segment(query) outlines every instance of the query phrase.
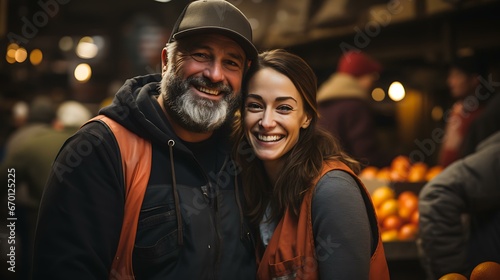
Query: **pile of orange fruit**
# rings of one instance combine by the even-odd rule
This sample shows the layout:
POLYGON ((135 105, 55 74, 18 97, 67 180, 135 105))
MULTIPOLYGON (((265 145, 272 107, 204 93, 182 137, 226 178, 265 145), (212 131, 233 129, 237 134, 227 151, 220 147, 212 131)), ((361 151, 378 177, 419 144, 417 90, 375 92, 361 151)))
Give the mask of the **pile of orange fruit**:
POLYGON ((381 231, 381 238, 383 242, 396 241, 403 241, 414 240, 418 233, 418 221, 419 217, 418 208, 418 197, 413 191, 403 191, 397 197, 393 189, 388 186, 382 186, 375 189, 371 195, 372 201, 374 205, 381 231))
POLYGON ((443 166, 437 165, 430 167, 425 162, 418 162, 412 163, 408 156, 398 155, 391 162, 390 166, 379 168, 373 166, 369 166, 363 169, 359 174, 360 180, 369 179, 381 180, 382 184, 376 186, 371 193, 372 200, 374 205, 381 231, 381 237, 383 242, 396 241, 402 241, 415 240, 418 233, 418 221, 419 217, 418 208, 418 194, 409 190, 403 191, 397 195, 393 188, 389 187, 389 182, 400 183, 424 183, 431 180, 443 170, 443 166))
POLYGON ((361 171, 359 175, 360 179, 378 179, 386 181, 401 182, 424 182, 429 181, 442 171, 443 167, 439 165, 437 165, 430 167, 424 162, 418 162, 412 163, 408 157, 403 155, 398 155, 391 161, 391 165, 386 167, 378 168, 374 166, 368 166, 361 171))
POLYGON ((449 273, 439 278, 439 280, 496 280, 500 279, 500 264, 496 262, 491 261, 487 261, 479 264, 474 268, 469 278, 459 273, 449 273))

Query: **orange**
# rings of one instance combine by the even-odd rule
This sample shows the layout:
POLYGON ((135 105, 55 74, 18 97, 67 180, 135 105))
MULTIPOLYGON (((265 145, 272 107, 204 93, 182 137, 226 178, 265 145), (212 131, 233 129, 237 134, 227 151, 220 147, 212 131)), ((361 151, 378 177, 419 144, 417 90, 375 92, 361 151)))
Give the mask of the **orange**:
POLYGON ((444 275, 437 280, 469 280, 464 275, 457 273, 449 273, 445 275, 444 275))
POLYGON ((418 198, 416 194, 414 192, 410 191, 404 191, 397 197, 398 205, 398 214, 402 219, 406 221, 410 221, 412 216, 414 212, 418 210, 418 198))
POLYGON ((395 193, 393 189, 387 186, 383 186, 376 189, 375 189, 371 195, 371 198, 375 208, 379 207, 382 203, 389 199, 393 199, 395 197, 395 193))
POLYGON ((500 264, 492 261, 487 261, 479 264, 474 268, 471 274, 470 279, 471 280, 496 280, 500 279, 500 264))
POLYGON ((425 181, 425 178, 427 171, 428 168, 426 164, 422 162, 415 162, 410 168, 409 173, 408 171, 407 181, 410 182, 420 182, 425 181))
POLYGON ((418 198, 416 194, 414 192, 410 191, 404 191, 397 197, 398 203, 398 207, 408 209, 408 212, 412 213, 416 210, 418 209, 418 198))
POLYGON ((403 225, 400 229, 398 233, 398 239, 403 241, 414 240, 416 237, 418 232, 418 228, 416 225, 409 223, 404 225, 403 225))
POLYGON ((390 168, 388 167, 383 167, 377 172, 376 177, 377 179, 385 181, 389 181, 390 179, 390 168))
POLYGON ((381 239, 383 242, 387 242, 396 241, 398 240, 398 231, 394 229, 392 230, 383 231, 381 234, 381 239))
POLYGON ((382 228, 385 230, 390 230, 394 229, 398 230, 402 225, 403 223, 401 218, 397 215, 390 215, 383 220, 382 224, 382 228))
POLYGON ((419 212, 418 210, 414 212, 413 213, 410 218, 410 222, 413 224, 417 225, 418 227, 419 221, 419 212))
POLYGON ((387 217, 391 215, 397 215, 398 209, 397 202, 394 198, 390 198, 382 203, 377 209, 376 207, 376 212, 378 219, 379 222, 384 220, 387 217))
POLYGON ((377 171, 378 173, 378 168, 374 166, 368 166, 362 170, 359 174, 359 177, 363 179, 375 179, 376 177, 377 171))
POLYGON ((411 165, 410 159, 406 156, 400 155, 394 158, 391 163, 390 168, 390 173, 389 175, 391 180, 394 181, 402 182, 407 180, 408 175, 411 165))
POLYGON ((412 211, 411 209, 403 207, 398 207, 398 215, 402 220, 406 222, 410 222, 412 216, 415 211, 412 211))
POLYGON ((399 155, 394 158, 391 163, 391 166, 390 166, 392 170, 396 169, 400 170, 404 170, 408 171, 411 165, 411 163, 409 157, 403 155, 399 155))
POLYGON ((409 198, 414 199, 418 199, 417 195, 412 191, 409 190, 401 192, 398 196, 397 195, 398 200, 405 200, 409 198))
POLYGON ((408 171, 407 169, 399 168, 394 168, 390 170, 389 176, 391 181, 399 182, 403 182, 407 180, 408 175, 408 171))
POLYGON ((443 168, 442 166, 438 165, 432 167, 427 171, 426 178, 424 178, 428 181, 432 180, 432 179, 440 173, 442 172, 443 168))

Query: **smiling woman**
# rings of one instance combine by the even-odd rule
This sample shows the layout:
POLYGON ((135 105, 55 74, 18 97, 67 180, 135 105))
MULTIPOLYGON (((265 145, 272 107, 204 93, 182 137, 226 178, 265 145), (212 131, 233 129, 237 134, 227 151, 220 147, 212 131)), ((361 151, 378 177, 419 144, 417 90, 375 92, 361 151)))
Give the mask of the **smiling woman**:
POLYGON ((259 54, 258 63, 250 73, 242 88, 244 101, 241 110, 241 120, 236 124, 234 156, 241 167, 247 214, 257 235, 258 279, 284 278, 291 279, 327 279, 335 275, 342 279, 388 279, 389 275, 373 207, 368 193, 354 172, 358 171, 359 165, 341 150, 336 140, 329 134, 317 127, 318 116, 316 102, 316 76, 306 62, 299 57, 284 50, 274 50, 259 54), (248 158, 248 151, 241 148, 250 146, 253 156, 248 158), (325 239, 331 247, 325 249, 325 239))
POLYGON ((306 114, 300 94, 290 79, 277 71, 270 68, 265 68, 256 73, 250 81, 248 90, 249 92, 245 102, 245 119, 244 124, 247 129, 246 136, 258 158, 263 160, 269 175, 277 174, 282 165, 280 159, 293 148, 298 141, 301 128, 307 128, 312 118, 306 114))

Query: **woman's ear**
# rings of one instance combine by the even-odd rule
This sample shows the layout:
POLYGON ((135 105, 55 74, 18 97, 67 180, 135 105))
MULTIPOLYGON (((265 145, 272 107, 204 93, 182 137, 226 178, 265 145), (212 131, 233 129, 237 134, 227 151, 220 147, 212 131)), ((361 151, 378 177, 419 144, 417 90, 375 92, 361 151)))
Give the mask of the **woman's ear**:
POLYGON ((164 49, 163 47, 161 54, 162 70, 162 75, 167 71, 168 63, 168 59, 166 46, 164 49))
POLYGON ((305 121, 303 123, 301 127, 304 129, 306 129, 310 124, 312 118, 309 116, 307 116, 305 121))

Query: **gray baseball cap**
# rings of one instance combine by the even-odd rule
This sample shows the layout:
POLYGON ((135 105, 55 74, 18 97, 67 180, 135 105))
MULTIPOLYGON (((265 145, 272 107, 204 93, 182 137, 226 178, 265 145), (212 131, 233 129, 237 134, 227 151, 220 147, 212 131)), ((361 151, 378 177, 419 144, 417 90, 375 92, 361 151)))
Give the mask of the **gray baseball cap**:
POLYGON ((252 31, 250 23, 244 14, 237 8, 229 2, 218 0, 202 0, 195 1, 187 5, 179 17, 174 27, 168 42, 172 42, 181 38, 198 34, 215 32, 226 36, 237 42, 243 49, 250 60, 255 61, 257 58, 258 52, 252 41, 252 31))

